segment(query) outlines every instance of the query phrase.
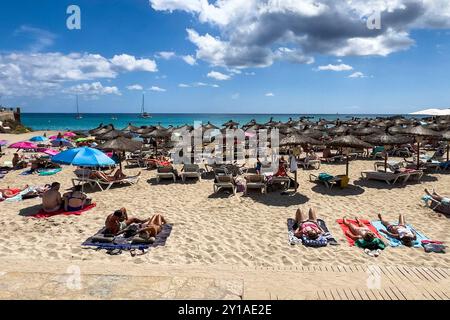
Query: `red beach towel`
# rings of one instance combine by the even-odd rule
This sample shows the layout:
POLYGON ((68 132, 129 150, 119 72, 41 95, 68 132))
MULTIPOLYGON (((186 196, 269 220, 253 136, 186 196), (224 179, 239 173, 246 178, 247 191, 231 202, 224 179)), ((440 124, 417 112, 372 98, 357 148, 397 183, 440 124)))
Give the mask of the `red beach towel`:
POLYGON ((64 209, 62 209, 58 211, 50 213, 45 212, 42 208, 37 214, 31 216, 29 217, 38 218, 46 218, 58 215, 67 215, 65 216, 72 215, 80 215, 85 212, 90 210, 95 207, 96 207, 96 204, 94 203, 90 205, 89 205, 78 211, 70 212, 65 212, 64 209))
MULTIPOLYGON (((349 237, 346 234, 349 229, 343 222, 343 219, 338 219, 337 222, 340 226, 343 231, 346 238, 350 246, 354 246, 355 241, 349 237)), ((372 232, 374 232, 377 237, 381 239, 381 237, 380 235, 374 226, 367 220, 360 220, 363 224, 367 226, 372 232)), ((347 219, 348 222, 353 224, 357 225, 357 222, 355 220, 347 219)))

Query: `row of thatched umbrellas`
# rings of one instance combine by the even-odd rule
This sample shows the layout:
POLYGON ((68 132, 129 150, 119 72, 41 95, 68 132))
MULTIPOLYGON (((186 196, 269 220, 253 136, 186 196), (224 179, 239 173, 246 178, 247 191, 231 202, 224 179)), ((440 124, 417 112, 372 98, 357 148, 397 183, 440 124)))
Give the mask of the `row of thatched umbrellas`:
MULTIPOLYGON (((354 119, 346 121, 331 121, 323 120, 313 123, 305 119, 301 119, 297 121, 291 119, 285 123, 273 121, 273 119, 266 123, 258 124, 254 119, 241 127, 246 131, 255 131, 265 129, 269 130, 278 129, 282 136, 279 146, 310 145, 325 145, 338 148, 369 148, 373 145, 386 146, 401 145, 411 143, 415 140, 417 144, 417 165, 420 166, 420 143, 423 138, 438 138, 444 141, 450 141, 450 132, 446 131, 450 126, 450 119, 435 119, 424 126, 414 119, 395 118, 397 119, 354 119), (323 141, 325 137, 332 139, 328 141, 323 141), (445 131, 439 132, 434 130, 445 131)), ((135 134, 143 138, 167 140, 175 132, 191 131, 195 128, 188 125, 165 128, 161 125, 137 127, 130 124, 122 130, 116 130, 113 125, 100 126, 88 132, 95 136, 97 140, 106 141, 97 148, 104 150, 111 150, 119 152, 132 152, 142 149, 142 143, 131 139, 135 134)), ((209 122, 201 127, 202 131, 211 130, 220 130, 221 133, 225 133, 227 129, 237 129, 239 124, 231 120, 222 125, 223 130, 209 122)), ((449 156, 449 151, 447 147, 447 159, 449 156)), ((348 175, 348 158, 346 174, 348 175)), ((387 158, 385 158, 385 168, 387 164, 387 158)))

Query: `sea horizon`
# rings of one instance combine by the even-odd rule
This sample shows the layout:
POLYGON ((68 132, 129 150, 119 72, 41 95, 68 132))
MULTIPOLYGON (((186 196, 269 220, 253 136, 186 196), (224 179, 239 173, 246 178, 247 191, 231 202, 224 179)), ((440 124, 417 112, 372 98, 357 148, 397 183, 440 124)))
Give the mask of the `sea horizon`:
POLYGON ((150 118, 140 118, 140 114, 136 113, 86 113, 82 114, 82 119, 76 119, 76 113, 21 113, 21 120, 24 125, 34 130, 86 130, 94 128, 102 124, 111 124, 120 129, 125 127, 130 123, 136 126, 154 125, 171 126, 178 126, 188 124, 192 125, 196 122, 210 123, 219 126, 230 120, 235 121, 242 125, 254 119, 259 123, 264 123, 268 121, 272 118, 276 121, 282 121, 287 122, 289 118, 298 119, 302 117, 307 117, 314 122, 320 119, 332 120, 341 119, 372 117, 370 118, 399 116, 410 117, 412 115, 404 114, 365 114, 361 113, 347 114, 325 114, 303 113, 294 114, 276 113, 261 113, 257 114, 253 113, 249 114, 243 113, 152 113, 150 118))

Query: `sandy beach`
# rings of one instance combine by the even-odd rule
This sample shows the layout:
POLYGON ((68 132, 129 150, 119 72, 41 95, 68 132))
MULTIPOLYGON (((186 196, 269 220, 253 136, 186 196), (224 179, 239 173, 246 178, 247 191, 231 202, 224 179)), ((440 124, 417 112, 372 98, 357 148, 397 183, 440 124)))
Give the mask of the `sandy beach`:
MULTIPOLYGON (((156 185, 155 172, 142 169, 125 169, 126 173, 132 175, 142 171, 138 185, 114 188, 105 192, 94 191, 88 194, 98 206, 80 216, 58 216, 46 219, 35 219, 28 216, 39 210, 40 198, 14 203, 1 203, 0 228, 0 261, 5 265, 11 262, 32 266, 36 261, 41 269, 46 267, 41 264, 88 262, 95 265, 122 264, 123 269, 140 271, 140 266, 175 266, 188 271, 192 268, 249 268, 330 267, 339 265, 392 267, 399 266, 437 268, 448 268, 450 261, 448 254, 430 254, 421 249, 388 247, 376 258, 367 256, 361 249, 348 245, 336 219, 357 216, 374 221, 380 212, 394 222, 400 214, 405 214, 408 222, 431 239, 449 242, 450 219, 423 206, 422 198, 424 188, 434 188, 445 195, 450 189, 450 174, 443 172, 425 175, 421 183, 389 186, 383 182, 367 182, 359 180, 361 171, 373 169, 373 160, 357 160, 350 163, 350 187, 345 189, 334 188, 329 190, 323 186, 309 181, 309 174, 323 172, 339 174, 345 173, 345 165, 322 164, 320 170, 300 170, 298 179, 301 184, 297 195, 287 197, 275 191, 266 195, 253 192, 248 196, 231 196, 222 192, 213 195, 213 179, 206 178, 199 182, 178 183, 162 182, 156 185), (174 227, 164 247, 151 248, 147 254, 133 257, 127 252, 114 256, 108 255, 103 250, 83 249, 80 244, 103 226, 106 216, 121 207, 126 207, 130 215, 145 218, 160 212, 174 227), (317 208, 320 218, 325 220, 331 232, 341 245, 322 248, 309 248, 299 245, 289 245, 286 220, 294 217, 297 208, 308 209, 317 208)), ((54 176, 44 177, 36 175, 20 176, 21 171, 11 171, 0 182, 1 187, 22 187, 26 185, 41 185, 55 181, 61 182, 63 191, 72 186, 71 181, 75 167, 64 166, 63 171, 54 176)), ((0 139, 5 139, 11 142, 25 140, 42 132, 18 135, 0 135, 0 139)), ((0 161, 11 160, 14 149, 3 149, 6 154, 0 161)))

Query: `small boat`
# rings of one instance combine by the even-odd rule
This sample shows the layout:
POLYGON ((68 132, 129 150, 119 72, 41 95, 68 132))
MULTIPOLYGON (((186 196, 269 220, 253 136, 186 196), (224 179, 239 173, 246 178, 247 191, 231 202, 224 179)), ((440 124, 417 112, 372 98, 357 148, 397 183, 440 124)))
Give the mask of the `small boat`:
POLYGON ((151 115, 149 113, 145 112, 145 97, 143 93, 142 100, 141 113, 140 117, 143 118, 151 118, 151 115))
POLYGON ((79 112, 79 107, 78 98, 78 94, 76 97, 76 106, 77 112, 76 119, 79 120, 83 118, 82 116, 79 112))

